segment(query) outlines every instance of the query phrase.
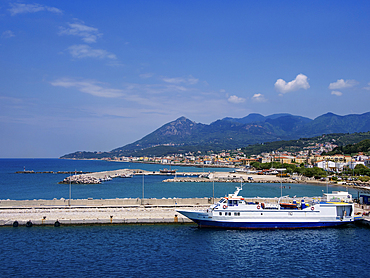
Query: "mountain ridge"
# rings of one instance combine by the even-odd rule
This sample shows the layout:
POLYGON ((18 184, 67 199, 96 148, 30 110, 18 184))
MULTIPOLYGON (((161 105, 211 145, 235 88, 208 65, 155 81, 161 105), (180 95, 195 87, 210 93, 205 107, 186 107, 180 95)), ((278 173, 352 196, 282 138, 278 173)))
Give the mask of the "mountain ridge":
POLYGON ((306 117, 292 115, 287 113, 275 114, 265 116, 255 113, 250 114, 242 118, 234 118, 228 117, 217 120, 209 124, 197 123, 183 116, 175 120, 163 125, 151 133, 134 142, 112 150, 108 152, 99 153, 95 152, 76 152, 62 156, 61 158, 78 158, 135 156, 151 149, 156 149, 157 153, 170 151, 177 152, 184 152, 192 150, 210 151, 208 150, 218 151, 226 149, 233 149, 245 147, 253 144, 318 136, 324 134, 365 132, 370 131, 370 112, 359 114, 352 114, 341 116, 330 112, 321 115, 312 120, 306 117))

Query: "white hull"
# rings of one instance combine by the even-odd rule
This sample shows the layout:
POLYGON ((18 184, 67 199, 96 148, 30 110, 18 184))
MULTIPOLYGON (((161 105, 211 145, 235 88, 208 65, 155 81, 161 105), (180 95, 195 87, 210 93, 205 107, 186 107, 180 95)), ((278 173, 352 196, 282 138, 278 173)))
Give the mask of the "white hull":
POLYGON ((283 204, 277 204, 268 207, 267 205, 259 203, 254 204, 246 203, 237 193, 222 200, 205 211, 177 211, 197 223, 201 227, 213 227, 243 229, 271 229, 280 228, 285 229, 327 227, 343 225, 354 222, 354 207, 353 203, 337 202, 318 202, 308 206, 302 205, 293 209, 284 207, 283 204))

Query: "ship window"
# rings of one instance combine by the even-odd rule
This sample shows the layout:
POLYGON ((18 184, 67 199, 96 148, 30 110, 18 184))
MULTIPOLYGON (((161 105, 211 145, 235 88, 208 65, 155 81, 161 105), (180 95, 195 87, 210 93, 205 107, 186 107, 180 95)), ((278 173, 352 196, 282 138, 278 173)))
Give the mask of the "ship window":
POLYGON ((240 216, 240 212, 236 212, 235 211, 234 216, 240 216))
POLYGON ((222 215, 222 212, 219 212, 219 215, 222 215))
POLYGON ((231 216, 231 212, 229 212, 229 216, 231 216))

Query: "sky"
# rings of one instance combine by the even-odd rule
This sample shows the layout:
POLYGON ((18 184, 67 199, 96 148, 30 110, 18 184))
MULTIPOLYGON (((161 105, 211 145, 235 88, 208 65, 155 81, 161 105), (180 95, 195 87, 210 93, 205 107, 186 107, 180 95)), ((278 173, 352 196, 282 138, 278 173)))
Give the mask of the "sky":
POLYGON ((208 124, 224 117, 242 118, 251 113, 258 113, 266 116, 277 113, 288 113, 313 119, 328 112, 343 115, 370 112, 370 92, 370 1, 364 1, 187 1, 101 1, 89 0, 69 1, 14 1, 0 0, 0 158, 24 158, 57 157, 76 151, 108 151, 133 142, 152 132, 164 124, 183 116, 198 123, 208 124))

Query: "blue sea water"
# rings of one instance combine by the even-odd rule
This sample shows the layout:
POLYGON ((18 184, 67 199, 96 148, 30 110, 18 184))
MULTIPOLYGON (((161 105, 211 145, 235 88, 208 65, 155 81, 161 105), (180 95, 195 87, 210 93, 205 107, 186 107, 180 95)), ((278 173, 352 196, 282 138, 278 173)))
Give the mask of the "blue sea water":
MULTIPOLYGON (((15 174, 16 171, 28 170, 41 171, 92 171, 102 171, 122 169, 142 169, 152 171, 157 171, 165 167, 161 165, 83 160, 39 159, 0 159, 0 199, 11 199, 15 200, 38 199, 69 198, 69 184, 57 184, 70 174, 15 174)), ((136 176, 132 178, 116 178, 110 181, 95 185, 72 185, 72 199, 92 198, 96 199, 105 198, 142 198, 143 176, 136 176)), ((168 198, 213 197, 213 183, 167 183, 162 181, 169 177, 157 176, 144 176, 144 198, 168 198)), ((241 194, 246 197, 273 197, 280 196, 280 184, 269 183, 264 184, 246 183, 241 194)), ((326 190, 325 186, 318 185, 286 184, 282 195, 297 196, 321 196, 326 190)), ((233 192, 238 184, 232 183, 215 183, 215 197, 221 197, 233 192)), ((179 172, 194 172, 227 171, 231 169, 224 169, 185 167, 176 166, 179 172)), ((329 192, 335 190, 345 190, 345 187, 335 186, 329 186, 329 192)), ((350 193, 357 197, 357 191, 349 189, 350 193)))
POLYGON ((83 226, 15 228, 0 228, 0 277, 7 277, 368 277, 370 262, 369 258, 370 248, 370 230, 362 227, 353 227, 311 230, 242 231, 199 229, 189 225, 157 225, 153 226, 120 225, 116 226, 83 226))
MULTIPOLYGON (((62 226, 58 228, 50 227, 0 227, 0 277, 199 277, 288 277, 368 277, 370 262, 370 229, 356 226, 328 229, 256 231, 217 230, 199 229, 194 225, 104 225, 102 226, 62 226)), ((164 166, 98 161, 81 161, 50 159, 0 159, 0 199, 68 198, 68 185, 56 184, 66 176, 61 174, 14 174, 25 166, 26 170, 45 171, 99 171, 126 168, 157 170, 164 166)), ((96 198, 141 197, 142 177, 135 177, 131 179, 115 179, 97 186, 73 185, 72 198, 96 198)), ((210 197, 212 193, 212 183, 163 183, 161 177, 145 177, 145 196, 153 198, 172 197, 210 197)), ((245 184, 242 192, 244 196, 280 196, 279 184, 245 184)), ((286 185, 283 195, 316 196, 327 190, 324 186, 303 185, 286 185)), ((236 184, 224 183, 215 183, 215 196, 222 196, 234 190, 236 184)), ((198 168, 182 168, 178 171, 204 171, 198 168)), ((328 191, 346 189, 341 187, 330 186, 328 191)))

